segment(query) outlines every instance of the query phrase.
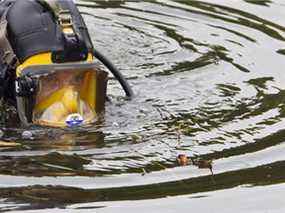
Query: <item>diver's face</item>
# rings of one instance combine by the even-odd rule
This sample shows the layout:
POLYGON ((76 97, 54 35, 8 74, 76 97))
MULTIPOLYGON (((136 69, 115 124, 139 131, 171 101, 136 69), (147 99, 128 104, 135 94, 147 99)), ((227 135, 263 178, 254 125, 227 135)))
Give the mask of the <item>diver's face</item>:
POLYGON ((81 116, 84 121, 89 120, 94 120, 96 113, 92 110, 88 100, 83 96, 91 92, 90 90, 84 90, 84 86, 88 85, 88 81, 86 81, 88 75, 79 72, 79 73, 68 72, 64 72, 54 73, 48 76, 43 77, 39 86, 39 91, 36 99, 34 115, 35 120, 39 124, 54 126, 62 126, 58 124, 66 124, 68 118, 72 115, 76 114, 81 116))
POLYGON ((55 92, 67 86, 70 86, 79 87, 82 81, 82 77, 80 75, 76 75, 75 77, 74 73, 70 72, 58 72, 60 73, 53 74, 45 77, 43 84, 41 86, 41 94, 38 98, 39 103, 40 102, 55 92))
MULTIPOLYGON (((80 115, 81 118, 85 120, 91 117, 94 118, 94 115, 91 109, 87 103, 80 98, 80 95, 78 91, 72 86, 67 86, 65 87, 59 91, 61 96, 60 99, 55 101, 45 109, 41 115, 40 120, 45 121, 45 123, 51 123, 55 124, 59 123, 63 124, 66 123, 67 119, 68 119, 69 115, 76 114, 80 115)), ((47 99, 51 99, 54 97, 50 97, 47 99)))
MULTIPOLYGON (((30 96, 17 96, 17 104, 19 117, 23 123, 27 125, 32 124, 57 127, 76 126, 78 120, 78 123, 85 125, 92 123, 98 118, 98 113, 102 113, 104 109, 104 100, 106 96, 107 77, 107 73, 98 69, 93 63, 82 63, 82 67, 77 64, 73 64, 63 64, 35 66, 31 68, 23 68, 18 74, 20 80, 23 80, 23 83, 33 83, 34 88, 30 96)), ((19 86, 18 81, 15 86, 19 86)))

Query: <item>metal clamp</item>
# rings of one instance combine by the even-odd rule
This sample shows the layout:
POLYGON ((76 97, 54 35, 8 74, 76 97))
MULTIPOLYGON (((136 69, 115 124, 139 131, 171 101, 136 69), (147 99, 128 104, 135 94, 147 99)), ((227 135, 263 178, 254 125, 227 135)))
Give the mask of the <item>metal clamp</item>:
POLYGON ((60 10, 58 16, 58 20, 60 25, 64 28, 68 27, 72 27, 73 26, 72 17, 69 10, 60 10))

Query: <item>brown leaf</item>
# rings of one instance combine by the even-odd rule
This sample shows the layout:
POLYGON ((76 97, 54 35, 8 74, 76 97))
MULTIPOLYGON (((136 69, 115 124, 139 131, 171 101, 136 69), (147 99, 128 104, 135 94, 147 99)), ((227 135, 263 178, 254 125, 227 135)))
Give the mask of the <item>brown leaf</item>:
POLYGON ((199 168, 204 169, 202 168, 212 169, 212 160, 199 160, 195 161, 194 165, 197 165, 198 167, 199 168))
POLYGON ((183 154, 179 154, 177 158, 177 161, 180 166, 185 166, 189 164, 189 160, 187 156, 183 154))

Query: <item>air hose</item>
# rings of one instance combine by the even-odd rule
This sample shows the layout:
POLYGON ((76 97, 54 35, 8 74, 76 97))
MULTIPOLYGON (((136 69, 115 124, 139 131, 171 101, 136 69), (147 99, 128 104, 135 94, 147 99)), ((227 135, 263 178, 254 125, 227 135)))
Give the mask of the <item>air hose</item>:
POLYGON ((133 98, 134 94, 132 89, 131 88, 129 84, 125 78, 119 70, 101 53, 97 50, 94 49, 93 53, 94 57, 96 57, 103 65, 107 67, 117 80, 118 80, 122 87, 125 93, 128 98, 133 98))

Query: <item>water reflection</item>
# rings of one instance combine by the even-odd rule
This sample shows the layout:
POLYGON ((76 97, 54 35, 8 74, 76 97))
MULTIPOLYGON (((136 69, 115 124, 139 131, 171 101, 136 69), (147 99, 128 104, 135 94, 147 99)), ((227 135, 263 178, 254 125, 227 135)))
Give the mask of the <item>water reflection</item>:
POLYGON ((265 6, 270 6, 270 2, 271 3, 273 2, 270 0, 243 0, 246 2, 251 4, 255 4, 265 6))
POLYGON ((89 28, 95 46, 111 59, 128 78, 137 95, 133 101, 125 100, 116 81, 111 79, 108 91, 111 101, 107 106, 104 121, 88 128, 76 130, 45 129, 33 128, 33 138, 24 139, 21 133, 27 129, 16 128, 12 125, 2 124, 4 134, 1 139, 0 148, 0 179, 2 186, 0 196, 5 204, 1 210, 65 207, 70 204, 83 202, 150 199, 229 188, 245 184, 253 186, 271 185, 284 182, 284 156, 282 151, 284 139, 284 105, 285 101, 283 68, 285 64, 284 57, 284 31, 282 11, 284 6, 276 1, 242 1, 238 2, 190 1, 175 1, 160 0, 156 1, 77 1, 89 28), (176 159, 180 153, 194 160, 213 160, 213 177, 208 169, 202 169, 191 163, 184 167, 179 167, 176 159))

